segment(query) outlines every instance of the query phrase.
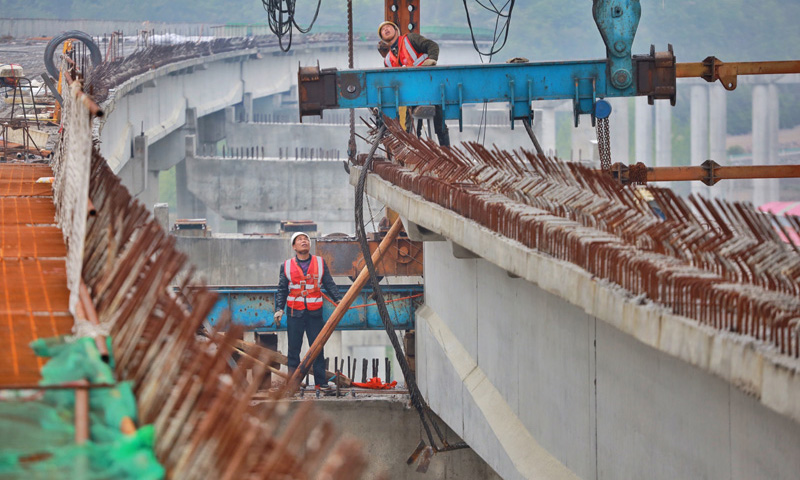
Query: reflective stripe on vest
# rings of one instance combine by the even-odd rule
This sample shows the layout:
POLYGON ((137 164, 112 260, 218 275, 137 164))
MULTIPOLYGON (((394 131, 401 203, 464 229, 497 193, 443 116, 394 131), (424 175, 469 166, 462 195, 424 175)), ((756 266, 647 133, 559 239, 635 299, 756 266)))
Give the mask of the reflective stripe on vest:
POLYGON ((286 307, 295 310, 303 310, 307 308, 312 311, 321 309, 323 302, 322 293, 319 286, 322 277, 324 273, 324 263, 322 257, 312 255, 312 263, 310 264, 308 273, 304 275, 300 266, 294 258, 286 260, 284 264, 284 273, 289 281, 289 283, 286 307))
POLYGON ((396 57, 392 51, 387 55, 389 62, 393 67, 406 66, 418 66, 428 58, 427 54, 419 55, 413 47, 410 41, 405 34, 398 39, 398 54, 396 57))

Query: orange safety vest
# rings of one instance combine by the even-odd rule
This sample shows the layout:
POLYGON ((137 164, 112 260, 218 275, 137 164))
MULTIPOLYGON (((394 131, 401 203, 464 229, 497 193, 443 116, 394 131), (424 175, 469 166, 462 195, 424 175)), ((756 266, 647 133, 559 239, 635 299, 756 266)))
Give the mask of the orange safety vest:
POLYGON ((284 267, 284 273, 289 281, 288 293, 286 307, 295 310, 303 310, 307 308, 310 312, 321 309, 323 305, 323 300, 322 293, 320 289, 320 282, 324 272, 324 265, 322 257, 318 256, 312 255, 307 274, 304 275, 301 268, 297 262, 296 258, 286 260, 284 267))
POLYGON ((387 55, 384 60, 385 65, 394 67, 407 66, 405 67, 418 66, 428 58, 427 54, 419 55, 413 47, 407 35, 402 35, 397 39, 398 47, 398 55, 396 55, 390 51, 387 55))

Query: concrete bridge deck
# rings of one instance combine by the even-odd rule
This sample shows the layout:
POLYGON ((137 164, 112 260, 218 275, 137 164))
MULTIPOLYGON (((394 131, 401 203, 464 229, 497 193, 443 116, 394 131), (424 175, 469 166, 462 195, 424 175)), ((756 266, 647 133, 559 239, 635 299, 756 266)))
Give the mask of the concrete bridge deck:
MULTIPOLYGON (((417 311, 417 363, 419 383, 430 406, 504 478, 590 477, 594 478, 793 478, 800 467, 796 453, 800 440, 800 363, 794 355, 782 355, 774 346, 747 335, 721 331, 638 296, 579 267, 492 231, 473 219, 458 214, 380 178, 405 175, 400 170, 392 174, 381 165, 381 175, 369 175, 366 192, 402 215, 412 239, 425 241, 425 305, 417 311)), ((358 169, 352 169, 351 184, 357 184, 358 169)))

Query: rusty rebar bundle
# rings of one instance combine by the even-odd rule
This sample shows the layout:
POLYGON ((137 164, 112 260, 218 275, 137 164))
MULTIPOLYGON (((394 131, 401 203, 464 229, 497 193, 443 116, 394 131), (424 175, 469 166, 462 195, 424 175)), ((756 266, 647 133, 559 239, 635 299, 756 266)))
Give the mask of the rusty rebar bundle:
POLYGON ((609 176, 578 165, 524 151, 489 150, 476 143, 465 143, 462 148, 445 149, 407 133, 393 121, 388 121, 391 134, 383 141, 393 159, 374 162, 373 171, 386 180, 533 249, 574 264, 600 278, 615 283, 636 296, 643 295, 673 312, 725 331, 748 335, 774 345, 782 353, 799 358, 798 327, 800 316, 800 257, 796 247, 780 240, 800 231, 800 222, 792 218, 788 228, 775 217, 761 214, 750 205, 690 196, 687 203, 668 189, 649 188, 666 218, 658 216, 636 190, 622 187, 609 176))
POLYGON ((216 294, 195 282, 191 269, 174 288, 173 282, 186 263, 186 256, 175 248, 175 239, 161 229, 143 205, 133 199, 94 148, 90 181, 90 197, 97 213, 88 219, 83 270, 83 278, 92 294, 100 324, 108 326, 112 339, 116 373, 119 379, 132 381, 138 402, 140 423, 156 425, 156 455, 172 478, 314 478, 320 471, 336 479, 360 478, 366 463, 356 439, 339 439, 330 421, 314 411, 304 402, 292 417, 280 398, 283 392, 274 392, 273 399, 257 407, 252 406, 255 394, 274 358, 265 349, 251 352, 233 364, 231 357, 243 327, 223 323, 206 338, 196 335, 216 301, 216 294))

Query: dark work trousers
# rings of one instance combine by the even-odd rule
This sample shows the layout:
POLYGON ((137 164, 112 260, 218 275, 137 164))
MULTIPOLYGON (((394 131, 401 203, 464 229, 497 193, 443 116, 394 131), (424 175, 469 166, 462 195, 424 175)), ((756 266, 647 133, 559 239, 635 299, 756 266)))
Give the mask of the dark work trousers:
POLYGON ((435 105, 435 114, 433 122, 434 124, 434 130, 437 136, 440 146, 446 147, 450 146, 449 130, 445 122, 443 108, 439 105, 435 105))
MULTIPOLYGON (((287 364, 290 376, 300 363, 300 354, 304 331, 310 347, 318 336, 324 325, 322 314, 322 309, 312 312, 305 310, 299 310, 289 311, 295 315, 289 315, 287 322, 288 344, 288 359, 287 364)), ((314 380, 316 385, 327 385, 327 380, 325 372, 324 355, 324 348, 314 362, 313 367, 314 380)))
MULTIPOLYGON (((445 121, 443 109, 439 104, 434 107, 434 116, 433 121, 434 131, 437 136, 440 146, 446 147, 450 146, 449 130, 445 121)), ((406 119, 406 131, 413 133, 415 128, 411 114, 409 109, 406 119)), ((416 107, 409 107, 410 110, 416 107)), ((421 118, 418 122, 422 122, 421 118)))

